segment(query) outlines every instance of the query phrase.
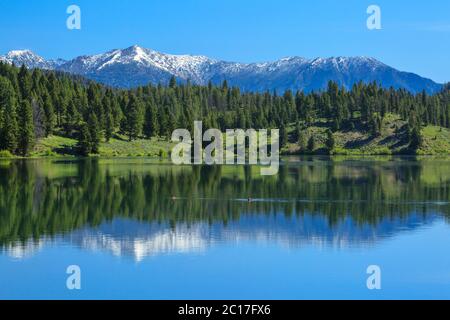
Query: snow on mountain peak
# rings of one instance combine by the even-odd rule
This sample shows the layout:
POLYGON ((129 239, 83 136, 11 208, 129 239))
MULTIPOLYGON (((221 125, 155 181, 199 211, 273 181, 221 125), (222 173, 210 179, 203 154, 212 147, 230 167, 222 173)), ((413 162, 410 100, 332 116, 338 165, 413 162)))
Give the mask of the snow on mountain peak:
POLYGON ((168 72, 178 77, 185 79, 190 78, 195 81, 199 81, 202 80, 202 75, 205 68, 206 68, 217 61, 204 56, 184 55, 174 55, 161 53, 157 51, 143 48, 137 45, 132 46, 122 50, 114 50, 107 53, 107 54, 96 56, 94 60, 102 63, 94 63, 96 71, 104 69, 111 66, 120 65, 127 65, 134 64, 144 68, 148 67, 155 68, 168 72))
POLYGON ((159 69, 171 73, 180 78, 188 78, 190 77, 199 78, 204 65, 209 65, 216 61, 203 56, 181 55, 176 55, 164 54, 154 50, 143 48, 137 45, 134 45, 125 49, 119 49, 110 51, 106 53, 83 58, 81 62, 91 71, 99 71, 109 67, 120 65, 136 65, 143 68, 149 67, 159 69))
POLYGON ((18 66, 24 65, 28 68, 36 68, 49 69, 53 69, 57 62, 51 60, 47 61, 43 58, 30 50, 13 50, 8 52, 5 56, 0 56, 0 61, 2 61, 10 64, 14 64, 18 66))
POLYGON ((13 50, 9 52, 8 52, 7 56, 10 57, 15 57, 27 55, 37 56, 32 51, 25 49, 27 50, 13 50))
POLYGON ((80 56, 70 61, 58 60, 46 60, 29 50, 14 50, 5 55, 0 57, 1 61, 19 66, 23 64, 29 68, 53 69, 83 76, 110 85, 120 87, 134 87, 151 83, 165 83, 174 75, 180 81, 191 80, 194 84, 204 85, 211 81, 217 84, 226 79, 230 85, 235 85, 246 91, 255 91, 276 90, 281 92, 286 89, 297 90, 321 90, 330 79, 350 88, 354 83, 361 81, 368 82, 376 81, 388 87, 402 87, 414 92, 419 92, 424 89, 430 92, 437 92, 442 86, 430 80, 411 74, 407 74, 394 69, 373 58, 361 56, 354 57, 304 58, 296 56, 286 57, 276 61, 253 63, 242 63, 222 61, 199 55, 181 55, 167 54, 144 48, 138 45, 134 45, 124 49, 116 49, 100 54, 80 56))

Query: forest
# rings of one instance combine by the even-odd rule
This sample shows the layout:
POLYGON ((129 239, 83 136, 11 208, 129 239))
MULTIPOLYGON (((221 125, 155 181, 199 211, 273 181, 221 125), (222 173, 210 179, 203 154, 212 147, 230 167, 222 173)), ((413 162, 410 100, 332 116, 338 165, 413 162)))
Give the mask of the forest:
POLYGON ((82 156, 99 153, 99 146, 114 137, 129 141, 157 137, 168 140, 175 128, 186 128, 192 131, 194 120, 203 120, 204 130, 215 128, 222 130, 238 128, 247 129, 280 128, 281 148, 296 144, 298 152, 313 153, 319 150, 313 134, 304 134, 309 127, 323 127, 326 135, 323 151, 333 153, 335 146, 335 137, 338 132, 350 133, 356 130, 367 134, 370 139, 381 135, 384 119, 389 115, 395 115, 402 121, 397 129, 405 143, 404 153, 414 153, 423 143, 421 128, 430 125, 450 129, 450 84, 444 85, 440 93, 433 95, 425 93, 413 94, 403 89, 383 88, 377 83, 359 83, 348 89, 340 87, 335 82, 329 82, 325 90, 318 92, 243 92, 235 87, 229 87, 226 81, 219 85, 197 86, 188 82, 180 83, 173 77, 167 85, 149 85, 129 90, 108 87, 81 77, 50 71, 20 67, 0 62, 0 148, 1 152, 24 157, 29 156, 38 140, 51 136, 60 136, 75 139, 74 154, 82 156))

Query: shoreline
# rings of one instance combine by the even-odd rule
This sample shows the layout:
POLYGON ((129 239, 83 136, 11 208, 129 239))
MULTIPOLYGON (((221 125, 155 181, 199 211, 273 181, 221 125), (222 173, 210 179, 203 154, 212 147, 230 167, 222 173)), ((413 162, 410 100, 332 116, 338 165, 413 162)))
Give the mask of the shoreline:
MULTIPOLYGON (((0 161, 17 160, 65 160, 63 159, 72 160, 91 160, 95 159, 104 160, 111 160, 138 159, 155 160, 163 162, 168 160, 171 164, 170 157, 144 156, 129 156, 125 155, 121 156, 99 155, 85 156, 57 155, 57 156, 51 155, 53 156, 44 156, 22 157, 17 156, 11 157, 0 157, 0 161)), ((360 158, 373 158, 377 157, 388 158, 450 158, 450 153, 448 154, 284 154, 280 155, 280 159, 311 157, 318 158, 360 158)), ((231 165, 225 163, 223 164, 216 164, 219 165, 231 165)))

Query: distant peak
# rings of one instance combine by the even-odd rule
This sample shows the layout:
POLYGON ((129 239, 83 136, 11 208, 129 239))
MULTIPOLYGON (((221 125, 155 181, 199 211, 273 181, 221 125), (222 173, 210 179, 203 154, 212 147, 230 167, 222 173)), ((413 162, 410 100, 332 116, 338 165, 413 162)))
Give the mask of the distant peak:
POLYGON ((31 50, 25 49, 23 50, 15 50, 9 51, 7 55, 9 56, 13 56, 30 55, 35 55, 31 50))
POLYGON ((368 63, 382 64, 380 61, 372 57, 362 56, 333 56, 331 57, 325 58, 321 57, 317 57, 310 60, 313 64, 328 63, 352 63, 356 62, 361 63, 368 63))
POLYGON ((138 45, 134 45, 117 51, 120 51, 123 55, 138 56, 143 56, 147 55, 150 51, 151 52, 153 51, 142 47, 138 45))
POLYGON ((6 59, 13 60, 23 61, 26 60, 31 61, 31 60, 35 61, 42 62, 45 60, 40 56, 31 51, 31 50, 26 49, 24 50, 13 50, 8 52, 5 57, 6 59))
POLYGON ((304 61, 308 60, 303 57, 297 56, 286 56, 288 57, 284 57, 278 60, 281 61, 292 61, 295 60, 304 61))
POLYGON ((4 56, 0 56, 0 61, 6 62, 12 64, 19 66, 24 65, 28 68, 54 69, 56 65, 57 66, 63 64, 62 60, 46 60, 40 56, 36 54, 30 50, 26 49, 22 50, 14 50, 10 51, 4 56))
POLYGON ((133 45, 122 50, 122 51, 127 52, 140 52, 148 50, 148 49, 143 48, 143 47, 136 44, 134 45, 133 45))
POLYGON ((130 46, 123 49, 121 50, 126 51, 133 51, 138 49, 142 49, 141 48, 140 46, 135 44, 135 45, 130 46))

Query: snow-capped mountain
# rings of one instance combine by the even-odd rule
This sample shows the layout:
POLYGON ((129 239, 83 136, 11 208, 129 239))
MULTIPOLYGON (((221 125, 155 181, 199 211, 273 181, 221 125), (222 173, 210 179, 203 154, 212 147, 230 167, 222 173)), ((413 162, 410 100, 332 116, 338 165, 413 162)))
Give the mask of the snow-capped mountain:
POLYGON ((12 51, 4 56, 0 56, 0 60, 17 65, 25 64, 29 68, 53 69, 83 76, 111 86, 129 88, 150 83, 167 83, 172 76, 176 77, 178 81, 183 82, 189 80, 195 84, 205 85, 210 81, 218 85, 226 79, 231 86, 237 86, 246 91, 264 91, 268 90, 282 92, 288 89, 309 91, 318 90, 325 88, 329 80, 335 81, 340 85, 349 88, 358 81, 369 82, 376 81, 385 87, 404 88, 412 92, 419 92, 423 90, 432 93, 441 90, 441 85, 430 80, 411 73, 399 71, 373 58, 367 57, 341 57, 306 59, 299 57, 288 57, 274 62, 256 63, 241 63, 221 61, 202 56, 165 54, 135 45, 125 49, 117 49, 101 54, 86 56, 81 56, 69 61, 59 60, 46 60, 28 50, 12 51))
POLYGON ((155 84, 160 83, 167 83, 173 75, 181 81, 189 79, 196 84, 203 84, 207 83, 207 70, 209 65, 215 65, 216 61, 203 56, 175 55, 163 54, 156 51, 142 48, 138 46, 133 46, 122 50, 113 50, 106 53, 90 56, 80 56, 60 66, 58 70, 81 75, 94 80, 110 85, 120 87, 133 87, 146 84, 150 82, 155 84))
POLYGON ((4 56, 0 56, 0 61, 12 64, 13 62, 17 66, 24 65, 29 68, 52 69, 56 69, 67 61, 61 59, 55 60, 47 60, 29 50, 13 50, 4 56))

